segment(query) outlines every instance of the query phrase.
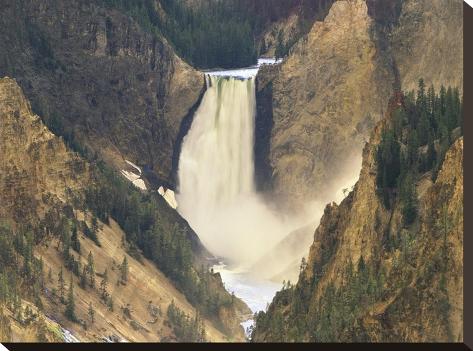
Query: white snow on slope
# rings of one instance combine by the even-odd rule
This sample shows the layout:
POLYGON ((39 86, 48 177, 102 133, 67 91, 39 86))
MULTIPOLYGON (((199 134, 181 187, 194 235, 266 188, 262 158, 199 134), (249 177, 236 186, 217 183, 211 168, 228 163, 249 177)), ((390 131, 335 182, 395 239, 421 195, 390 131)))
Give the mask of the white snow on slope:
POLYGON ((166 189, 162 186, 161 185, 157 192, 164 198, 171 208, 176 209, 178 205, 176 200, 174 191, 170 190, 171 189, 166 189))
POLYGON ((136 169, 139 173, 140 174, 137 174, 133 172, 125 170, 121 170, 122 175, 130 181, 133 185, 142 190, 147 190, 145 183, 143 179, 141 179, 141 169, 136 165, 130 161, 126 160, 125 160, 130 166, 136 169))

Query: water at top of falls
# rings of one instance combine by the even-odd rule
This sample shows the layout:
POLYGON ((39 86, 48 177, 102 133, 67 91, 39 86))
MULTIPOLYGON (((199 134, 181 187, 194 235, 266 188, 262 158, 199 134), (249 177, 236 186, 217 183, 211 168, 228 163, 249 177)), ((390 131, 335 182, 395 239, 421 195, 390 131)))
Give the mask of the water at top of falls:
POLYGON ((253 71, 258 67, 246 69, 252 73, 241 74, 246 70, 209 71, 208 88, 196 113, 190 129, 183 141, 178 170, 178 210, 197 233, 206 247, 214 254, 227 259, 233 264, 242 265, 249 265, 264 254, 272 244, 281 239, 288 231, 276 214, 272 212, 256 192, 254 181, 254 144, 255 94, 255 81, 253 71))
POLYGON ((257 64, 254 66, 239 69, 217 70, 209 70, 205 72, 213 76, 229 77, 233 77, 241 79, 248 79, 255 76, 260 68, 264 65, 271 65, 281 63, 283 59, 265 58, 259 58, 257 64))

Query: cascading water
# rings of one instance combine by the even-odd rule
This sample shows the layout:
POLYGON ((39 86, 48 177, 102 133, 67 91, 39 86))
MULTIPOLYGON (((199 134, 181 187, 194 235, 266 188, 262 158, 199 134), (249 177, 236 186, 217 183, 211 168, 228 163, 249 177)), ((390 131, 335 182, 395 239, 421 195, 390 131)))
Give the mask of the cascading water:
POLYGON ((213 253, 225 258, 235 265, 242 266, 249 265, 266 251, 270 245, 281 239, 288 230, 279 219, 264 203, 256 193, 254 182, 254 162, 253 158, 255 103, 255 76, 243 77, 231 77, 216 73, 208 76, 208 88, 196 113, 190 130, 184 139, 179 162, 178 178, 179 182, 178 201, 178 210, 189 222, 209 250, 213 253))
MULTIPOLYGON (((258 66, 246 69, 227 71, 215 71, 206 76, 207 90, 196 113, 191 127, 183 142, 179 161, 178 180, 177 208, 181 215, 186 218, 207 248, 214 254, 223 258, 223 264, 214 266, 215 271, 220 273, 227 289, 243 299, 254 312, 264 310, 281 285, 269 280, 274 274, 287 267, 288 262, 279 262, 268 268, 253 264, 285 236, 293 230, 313 222, 322 215, 323 207, 312 212, 310 217, 283 219, 281 214, 274 213, 255 191, 253 150, 254 142, 255 98, 255 77, 258 71, 258 66), (255 268, 263 271, 255 272, 255 268)), ((249 320, 241 325, 248 326, 253 322, 249 320)), ((276 63, 269 61, 259 63, 276 63)))

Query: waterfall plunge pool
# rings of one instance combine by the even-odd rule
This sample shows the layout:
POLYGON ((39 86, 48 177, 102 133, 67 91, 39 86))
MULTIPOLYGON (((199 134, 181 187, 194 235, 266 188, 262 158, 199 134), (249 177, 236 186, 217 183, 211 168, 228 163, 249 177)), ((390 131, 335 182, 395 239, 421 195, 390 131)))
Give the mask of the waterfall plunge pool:
MULTIPOLYGON (((213 265, 213 271, 220 274, 226 289, 245 302, 254 314, 260 311, 265 311, 270 302, 271 302, 277 291, 281 289, 282 285, 271 281, 255 277, 250 272, 231 268, 222 262, 217 265, 213 265)), ((245 331, 245 334, 249 337, 249 331, 254 323, 254 319, 249 319, 241 323, 245 331)))

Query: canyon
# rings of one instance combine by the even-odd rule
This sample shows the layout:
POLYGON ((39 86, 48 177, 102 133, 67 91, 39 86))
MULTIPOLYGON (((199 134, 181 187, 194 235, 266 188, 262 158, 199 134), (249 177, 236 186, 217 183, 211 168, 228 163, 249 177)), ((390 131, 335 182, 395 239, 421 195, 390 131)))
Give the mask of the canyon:
MULTIPOLYGON (((462 341, 462 330, 463 130, 456 124, 445 132, 433 121, 434 140, 417 148, 421 159, 430 152, 446 156, 415 179, 418 213, 414 224, 405 227, 399 188, 391 188, 393 207, 388 208, 380 195, 378 150, 383 146, 386 131, 395 129, 396 112, 421 86, 463 101, 463 41, 462 2, 458 0, 336 0, 275 2, 272 11, 265 13, 264 2, 247 5, 256 52, 263 56, 253 67, 199 69, 192 66, 175 37, 162 25, 173 21, 168 0, 139 1, 131 11, 119 1, 6 1, 0 17, 0 39, 4 44, 0 54, 0 218, 14 250, 20 250, 11 239, 34 234, 32 261, 53 272, 54 278, 41 279, 43 308, 36 307, 36 284, 23 295, 20 305, 34 311, 35 319, 28 324, 16 316, 13 301, 0 309, 0 339, 36 341, 46 328, 46 341, 247 341, 355 341, 351 331, 334 328, 331 335, 313 327, 313 316, 322 315, 326 304, 338 305, 337 297, 327 303, 330 292, 345 293, 359 270, 380 271, 403 286, 385 285, 384 294, 367 303, 353 321, 363 341, 462 341), (55 294, 58 271, 64 269, 79 282, 82 273, 70 263, 86 266, 87 253, 94 255, 98 280, 108 269, 109 289, 115 309, 97 288, 74 286, 77 321, 66 318, 55 294), (418 256, 412 266, 399 267, 411 252, 384 246, 388 235, 400 236, 418 256), (79 250, 64 248, 69 239, 50 223, 74 223, 79 250), (129 282, 120 284, 120 261, 128 259, 129 282), (86 323, 90 303, 96 308, 96 321, 86 323), (441 259, 447 249, 452 258, 443 267, 441 259), (445 237, 437 233, 448 217, 445 237), (446 303, 448 312, 429 307, 446 303)), ((201 7, 201 0, 178 2, 188 9, 201 7)), ((406 152, 408 141, 400 135, 401 152, 406 152)), ((32 255, 17 252, 23 264, 32 255)))

